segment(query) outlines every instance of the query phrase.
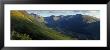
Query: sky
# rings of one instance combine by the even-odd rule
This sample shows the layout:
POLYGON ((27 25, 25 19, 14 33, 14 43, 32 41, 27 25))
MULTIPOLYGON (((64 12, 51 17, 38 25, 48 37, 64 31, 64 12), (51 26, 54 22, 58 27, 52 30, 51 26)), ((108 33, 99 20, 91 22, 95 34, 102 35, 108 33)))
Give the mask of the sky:
POLYGON ((27 11, 29 14, 32 13, 45 17, 47 17, 53 15, 57 16, 62 15, 72 15, 79 14, 93 16, 99 18, 100 16, 100 11, 98 10, 27 10, 27 11))

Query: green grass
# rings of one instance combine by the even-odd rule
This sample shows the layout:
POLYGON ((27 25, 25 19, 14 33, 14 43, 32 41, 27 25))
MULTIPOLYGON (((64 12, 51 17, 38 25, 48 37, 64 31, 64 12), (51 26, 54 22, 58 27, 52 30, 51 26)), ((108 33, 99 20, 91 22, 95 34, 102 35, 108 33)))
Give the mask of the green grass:
MULTIPOLYGON (((46 27, 44 23, 41 23, 35 20, 35 18, 32 18, 34 17, 28 15, 25 11, 17 11, 13 10, 14 11, 10 11, 14 13, 11 13, 11 31, 14 32, 12 31, 20 32, 17 34, 22 33, 27 33, 25 34, 30 36, 30 38, 32 38, 34 40, 38 40, 36 39, 41 40, 39 39, 43 40, 47 39, 45 40, 52 40, 50 39, 57 40, 66 40, 75 39, 70 36, 66 36, 68 35, 61 34, 58 32, 54 30, 50 29, 47 27, 46 27)), ((21 38, 20 40, 25 40, 21 38)), ((11 36, 13 39, 12 35, 11 36)))

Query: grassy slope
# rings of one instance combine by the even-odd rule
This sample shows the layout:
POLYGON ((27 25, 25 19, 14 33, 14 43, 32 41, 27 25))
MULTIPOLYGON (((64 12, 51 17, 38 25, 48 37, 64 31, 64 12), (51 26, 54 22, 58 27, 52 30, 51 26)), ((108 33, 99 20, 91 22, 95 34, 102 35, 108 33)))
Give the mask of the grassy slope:
POLYGON ((43 24, 36 21, 35 20, 34 18, 30 16, 24 11, 17 11, 13 10, 12 12, 11 10, 11 26, 12 30, 11 28, 12 32, 14 30, 21 33, 26 33, 30 35, 36 39, 52 39, 61 40, 74 39, 69 36, 61 34, 54 30, 48 28, 43 24))

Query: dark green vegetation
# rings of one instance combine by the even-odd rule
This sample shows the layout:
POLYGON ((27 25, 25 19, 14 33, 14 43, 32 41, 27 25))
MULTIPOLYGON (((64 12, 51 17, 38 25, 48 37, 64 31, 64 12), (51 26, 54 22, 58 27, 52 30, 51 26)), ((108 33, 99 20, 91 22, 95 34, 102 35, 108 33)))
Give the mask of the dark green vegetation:
POLYGON ((35 40, 64 40, 77 39, 70 36, 62 34, 59 33, 61 32, 58 32, 51 28, 49 28, 42 22, 37 21, 34 17, 30 16, 26 11, 15 10, 11 10, 11 39, 14 40, 32 40, 30 39, 35 40))
POLYGON ((63 16, 65 15, 57 16, 54 15, 47 17, 46 16, 44 21, 47 21, 45 22, 47 26, 56 30, 59 32, 61 32, 63 34, 71 36, 77 38, 79 40, 99 40, 100 38, 100 19, 92 16, 79 14, 75 14, 77 15, 69 15, 63 16))

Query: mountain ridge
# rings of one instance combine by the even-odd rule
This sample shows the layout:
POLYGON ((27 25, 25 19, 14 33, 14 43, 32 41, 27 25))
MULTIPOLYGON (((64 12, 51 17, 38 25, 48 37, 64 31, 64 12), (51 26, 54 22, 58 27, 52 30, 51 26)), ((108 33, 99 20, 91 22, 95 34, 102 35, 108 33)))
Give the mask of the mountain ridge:
MULTIPOLYGON (((95 39, 100 39, 98 35, 100 35, 100 20, 97 18, 92 16, 89 16, 89 15, 81 15, 81 14, 76 14, 76 15, 67 15, 67 16, 59 17, 59 20, 54 20, 54 18, 56 16, 53 15, 49 17, 44 17, 46 22, 47 26, 49 26, 50 28, 53 28, 56 29, 57 31, 63 32, 63 33, 68 33, 71 32, 69 35, 73 35, 71 34, 72 32, 79 33, 77 36, 81 36, 79 35, 80 33, 83 34, 83 35, 86 34, 87 36, 89 36, 94 33, 91 33, 93 29, 95 31, 96 30, 95 27, 97 28, 98 27, 97 33, 98 32, 96 36, 98 36, 97 38, 95 38, 95 39), (93 28, 90 29, 88 34, 87 26, 89 28, 91 26, 91 27, 93 27, 93 28), (98 22, 98 24, 96 24, 98 22), (74 29, 74 28, 76 28, 74 29), (90 26, 89 25, 90 25, 90 26), (91 26, 92 25, 92 26, 91 26), (94 25, 95 25, 95 26, 94 25), (98 26, 97 26, 98 25, 98 26), (93 27, 94 26, 94 27, 93 27), (97 26, 97 27, 96 27, 97 26), (98 26, 99 26, 99 27, 98 26), (91 31, 90 31, 91 30, 91 31)), ((92 39, 94 39, 93 36, 92 39)), ((75 34, 73 33, 75 35, 75 34)), ((58 17, 58 16, 57 17, 58 17)), ((68 34, 67 34, 68 35, 68 34)), ((86 37, 86 36, 85 36, 86 37)), ((80 38, 79 39, 80 39, 80 38)))

